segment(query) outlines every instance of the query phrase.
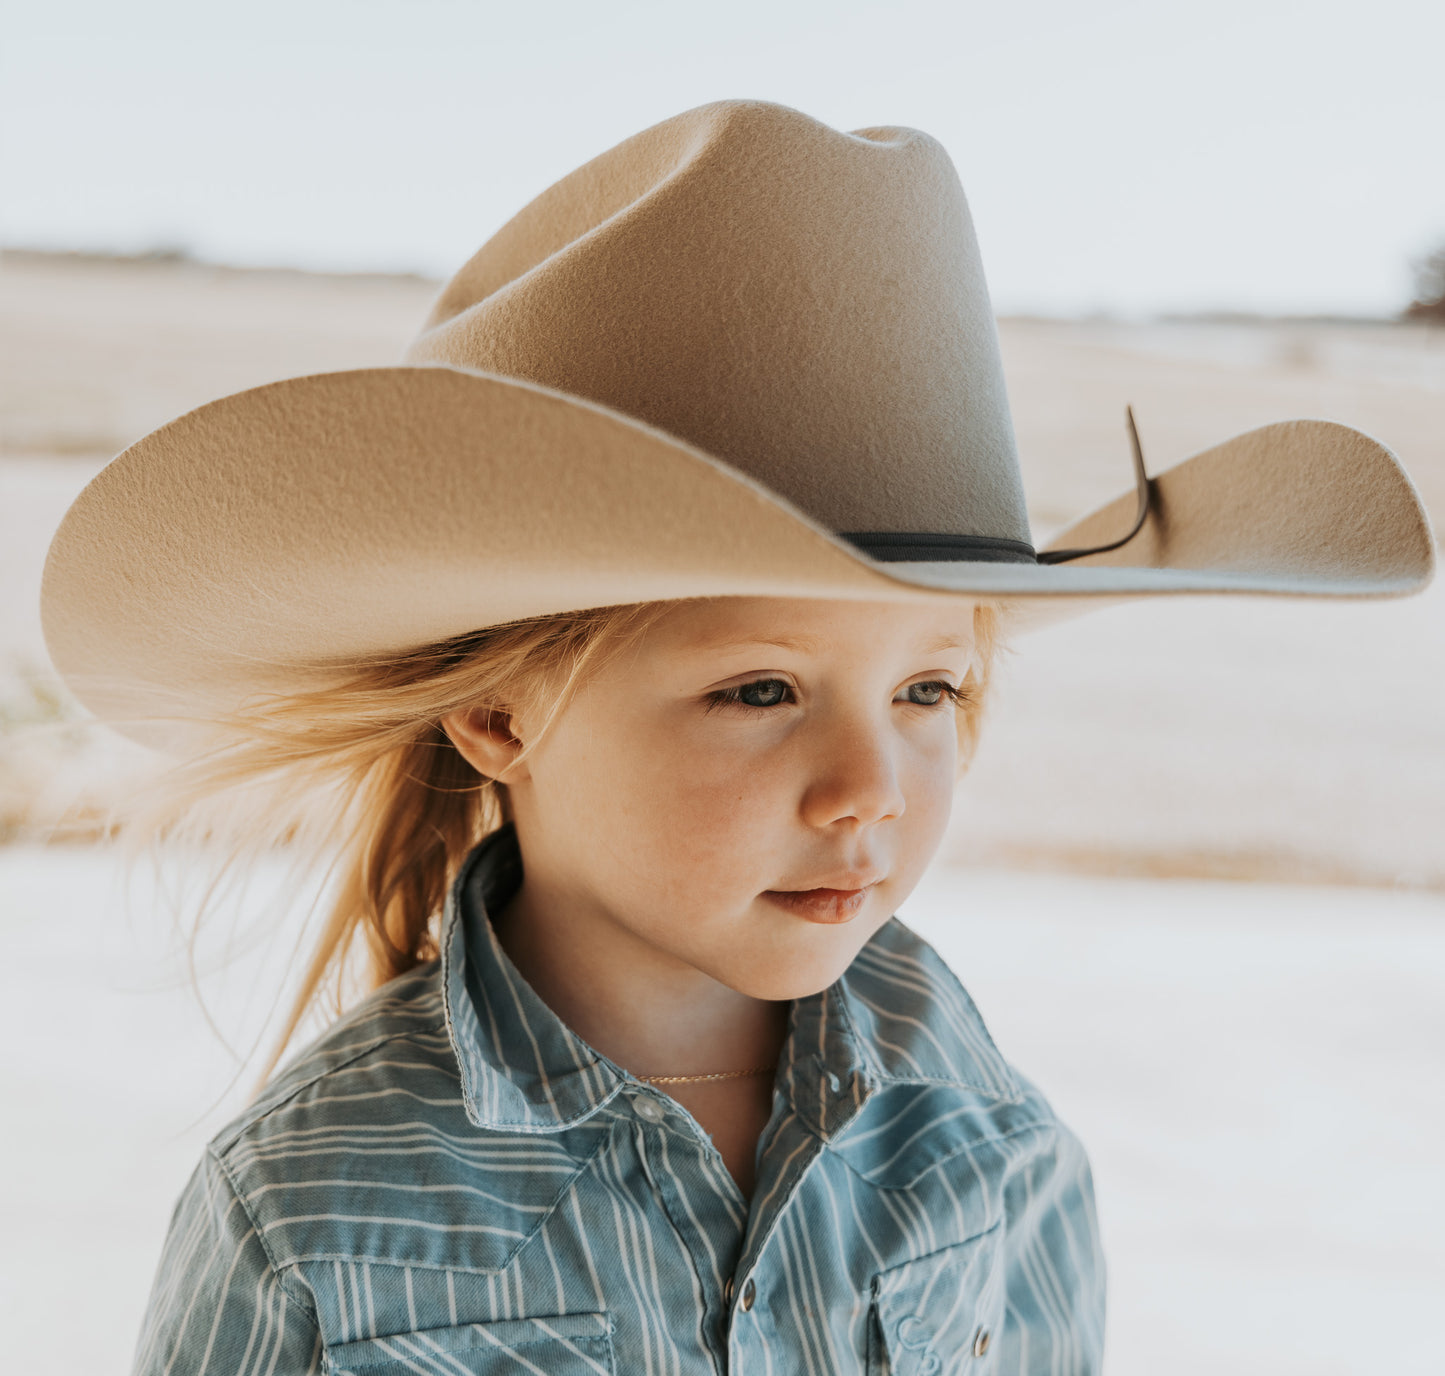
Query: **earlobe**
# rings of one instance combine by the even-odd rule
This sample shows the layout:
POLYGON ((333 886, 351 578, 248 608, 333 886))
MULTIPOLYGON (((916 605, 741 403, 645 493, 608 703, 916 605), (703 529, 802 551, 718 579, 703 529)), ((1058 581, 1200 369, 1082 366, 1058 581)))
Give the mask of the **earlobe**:
POLYGON ((519 766, 519 773, 510 773, 524 745, 512 734, 510 717, 504 713, 484 708, 463 708, 448 714, 441 719, 441 726, 460 754, 485 777, 504 783, 514 783, 526 773, 525 766, 519 766))

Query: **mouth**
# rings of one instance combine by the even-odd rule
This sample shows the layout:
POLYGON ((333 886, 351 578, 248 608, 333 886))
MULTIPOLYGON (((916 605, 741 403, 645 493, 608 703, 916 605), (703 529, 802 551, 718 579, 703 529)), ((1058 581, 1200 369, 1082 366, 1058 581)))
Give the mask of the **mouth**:
POLYGON ((838 925, 848 922, 860 912, 876 883, 853 889, 818 888, 792 891, 776 890, 764 891, 763 897, 797 916, 819 925, 838 925))

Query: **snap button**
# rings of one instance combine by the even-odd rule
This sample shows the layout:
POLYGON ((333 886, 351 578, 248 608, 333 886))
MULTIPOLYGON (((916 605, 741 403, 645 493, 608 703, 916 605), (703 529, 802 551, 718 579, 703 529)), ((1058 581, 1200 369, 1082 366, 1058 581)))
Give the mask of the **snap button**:
POLYGON ((639 1117, 650 1123, 659 1123, 665 1118, 665 1109, 653 1099, 643 1095, 638 1095, 633 1101, 634 1107, 639 1117))
POLYGON ((930 1345, 931 1332, 928 1326, 916 1316, 905 1316, 898 1326, 898 1335, 900 1346, 918 1353, 916 1368, 920 1376, 937 1376, 942 1368, 941 1360, 930 1345))
POLYGON ((984 1328, 979 1330, 975 1337, 972 1348, 972 1356, 981 1357, 987 1353, 991 1339, 991 1335, 988 1329, 984 1328))
POLYGON ((725 1281, 723 1292, 725 1307, 730 1307, 731 1305, 734 1292, 734 1283, 733 1279, 730 1275, 725 1281))
POLYGON ((907 1315, 898 1324, 898 1335, 900 1344, 905 1348, 916 1350, 928 1350, 930 1333, 927 1327, 917 1316, 907 1315))
POLYGON ((742 1293, 741 1306, 744 1311, 749 1311, 753 1308, 756 1296, 756 1289, 753 1281, 750 1277, 746 1282, 742 1293))

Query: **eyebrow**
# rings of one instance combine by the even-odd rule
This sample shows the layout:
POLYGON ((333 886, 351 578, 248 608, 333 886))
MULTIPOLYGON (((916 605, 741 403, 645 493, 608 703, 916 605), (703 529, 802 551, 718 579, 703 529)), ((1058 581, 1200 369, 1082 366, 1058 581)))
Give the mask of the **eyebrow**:
POLYGON ((930 655, 948 650, 972 650, 973 645, 971 640, 962 640, 952 634, 946 634, 931 641, 920 648, 923 654, 930 655))
POLYGON ((707 639, 696 642, 692 648, 700 650, 721 651, 766 646, 803 653, 816 653, 823 648, 824 642, 817 638, 805 635, 791 636, 784 635, 775 637, 747 636, 730 639, 707 639))
MULTIPOLYGON (((783 636, 772 637, 746 636, 728 640, 706 640, 697 642, 689 648, 699 651, 728 651, 763 646, 783 649, 803 654, 814 654, 825 648, 827 642, 819 638, 805 635, 783 636)), ((931 655, 950 650, 970 650, 973 644, 950 633, 935 638, 920 646, 917 653, 924 655, 931 655)))

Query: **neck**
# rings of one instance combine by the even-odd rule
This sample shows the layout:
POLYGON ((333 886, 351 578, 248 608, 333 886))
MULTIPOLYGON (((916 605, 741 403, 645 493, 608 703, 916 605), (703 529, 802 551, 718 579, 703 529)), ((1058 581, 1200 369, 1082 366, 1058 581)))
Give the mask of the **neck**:
POLYGON ((548 893, 544 881, 528 876, 515 896, 492 920, 501 946, 533 991, 582 1039, 612 1061, 638 1076, 689 1075, 748 1069, 775 1064, 786 1033, 789 1003, 756 999, 740 993, 667 952, 661 951, 599 911, 564 893, 548 893))

